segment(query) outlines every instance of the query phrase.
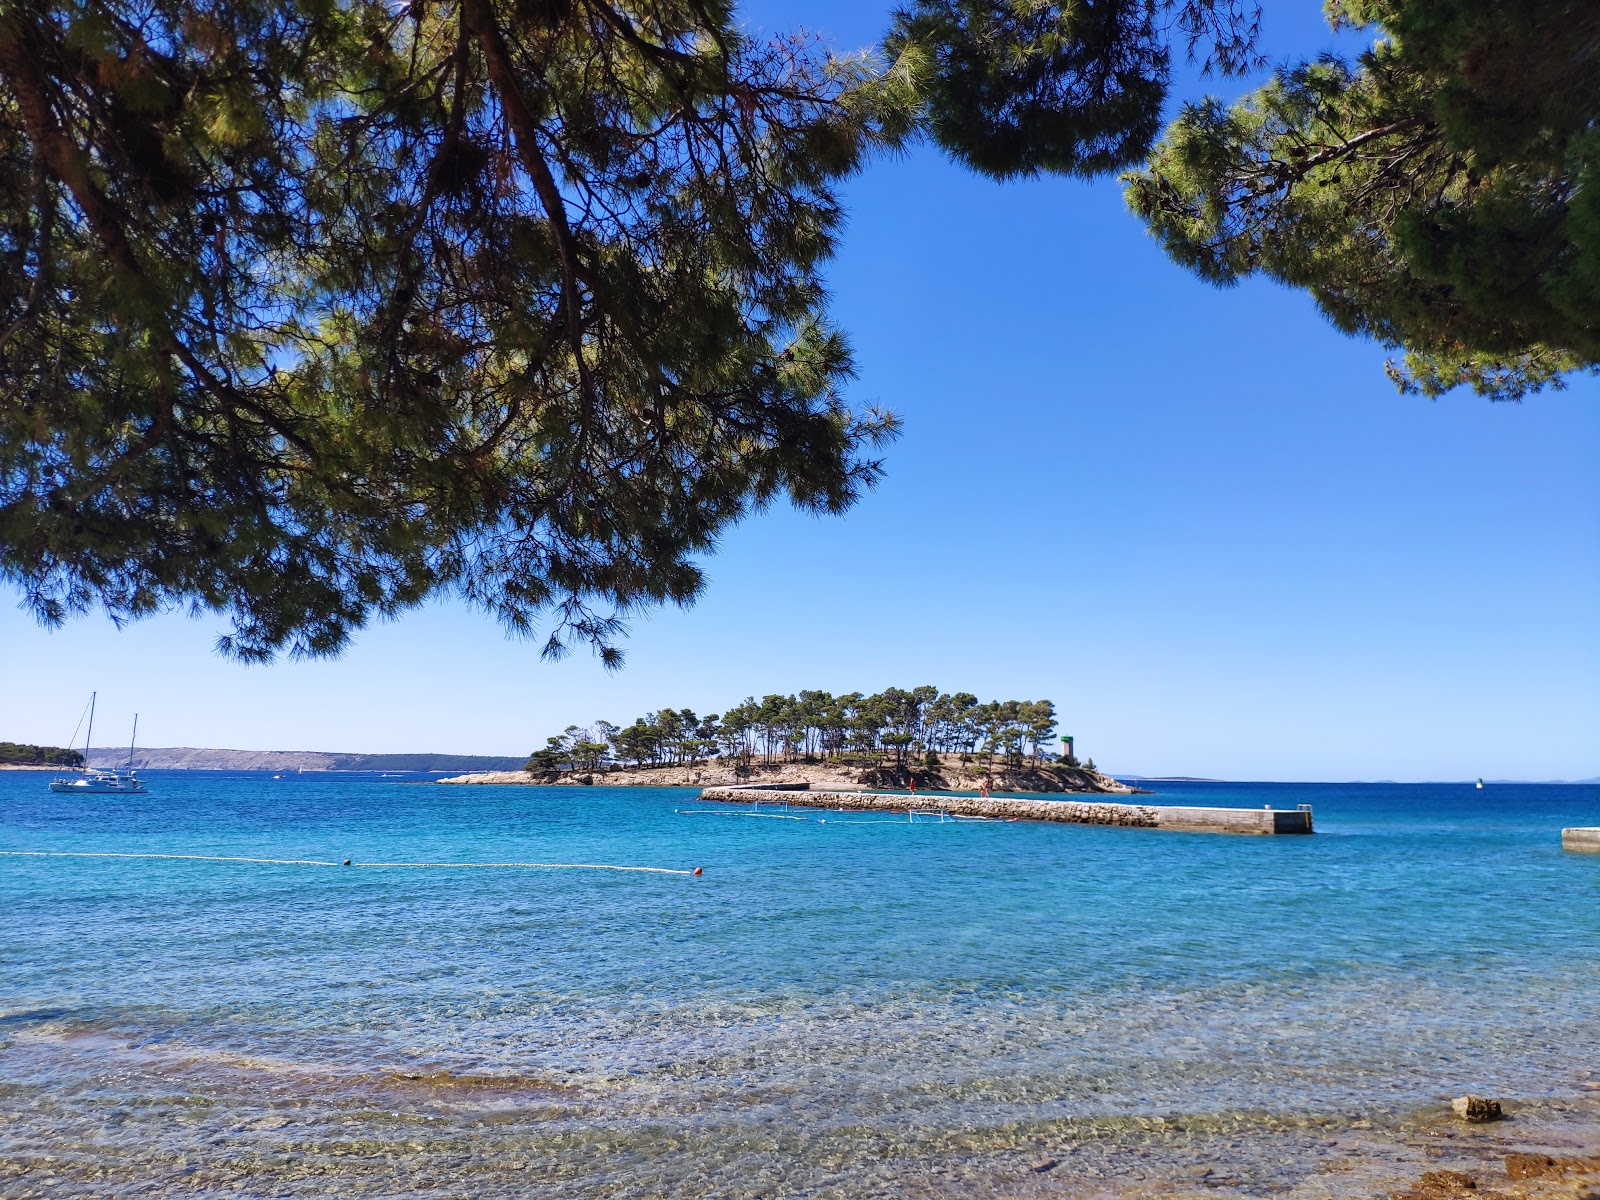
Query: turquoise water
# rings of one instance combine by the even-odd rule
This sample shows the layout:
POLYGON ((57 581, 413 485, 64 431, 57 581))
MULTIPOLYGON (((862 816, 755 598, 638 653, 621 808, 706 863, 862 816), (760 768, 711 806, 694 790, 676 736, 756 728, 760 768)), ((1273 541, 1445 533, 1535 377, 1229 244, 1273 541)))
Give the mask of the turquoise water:
POLYGON ((440 787, 377 777, 153 773, 146 797, 51 796, 43 774, 0 772, 0 849, 354 860, 349 867, 158 860, 0 857, 0 1186, 6 1195, 938 1195, 1021 1194, 1066 1176, 1029 1175, 1024 1158, 1104 1145, 1141 1155, 1138 1176, 1160 1177, 1224 1138, 1246 1182, 1310 1169, 1327 1126, 1359 1117, 1402 1124, 1469 1088, 1537 1104, 1585 1094, 1600 1017, 1600 857, 1560 851, 1561 826, 1600 823, 1600 787, 1164 784, 1154 802, 1316 807, 1317 836, 1262 838, 811 812, 753 817, 698 804, 691 790, 440 787), (379 861, 592 863, 704 870, 703 876, 575 870, 381 868, 379 861), (1288 1132, 1259 1163, 1238 1136, 1265 1128, 1288 1132))

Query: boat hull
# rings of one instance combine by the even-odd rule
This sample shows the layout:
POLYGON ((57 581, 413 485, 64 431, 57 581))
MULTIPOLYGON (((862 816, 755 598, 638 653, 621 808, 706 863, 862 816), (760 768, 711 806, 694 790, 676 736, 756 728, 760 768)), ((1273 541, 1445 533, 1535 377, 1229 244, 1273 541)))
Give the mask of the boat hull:
POLYGON ((49 786, 49 791, 59 794, 143 794, 148 790, 144 782, 130 775, 108 773, 99 777, 92 776, 74 779, 56 779, 49 786))

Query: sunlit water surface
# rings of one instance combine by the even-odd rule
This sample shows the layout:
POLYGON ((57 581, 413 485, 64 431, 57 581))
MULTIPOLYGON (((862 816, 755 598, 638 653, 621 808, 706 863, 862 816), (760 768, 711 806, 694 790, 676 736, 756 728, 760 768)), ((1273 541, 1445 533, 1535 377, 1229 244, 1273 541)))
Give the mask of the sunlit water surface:
POLYGON ((0 1192, 7 1195, 944 1196, 1005 1195, 1197 1174, 1259 1192, 1297 1187, 1353 1127, 1407 1129, 1468 1088, 1583 1121, 1600 1072, 1600 857, 1561 851, 1561 826, 1600 823, 1600 787, 1570 786, 1163 784, 1155 802, 1316 807, 1315 837, 1247 837, 809 812, 749 817, 697 803, 690 790, 440 787, 380 777, 153 772, 148 796, 75 798, 48 794, 45 775, 0 772, 0 849, 354 860, 352 868, 151 859, 0 858, 0 1192), (587 863, 705 869, 702 876, 576 870, 371 868, 377 861, 587 863))

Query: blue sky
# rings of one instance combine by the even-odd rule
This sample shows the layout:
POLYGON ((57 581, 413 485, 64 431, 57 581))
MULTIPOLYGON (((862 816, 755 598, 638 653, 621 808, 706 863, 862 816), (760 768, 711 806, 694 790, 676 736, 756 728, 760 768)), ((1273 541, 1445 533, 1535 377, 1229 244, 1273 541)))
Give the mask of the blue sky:
MULTIPOLYGON (((1302 295, 1260 282, 1220 292, 1174 268, 1125 210, 1117 185, 1047 180, 996 186, 923 151, 876 165, 849 186, 850 223, 829 279, 861 365, 852 398, 900 411, 906 432, 888 451, 888 480, 842 520, 772 510, 727 536, 700 604, 635 620, 624 671, 610 675, 583 651, 554 666, 465 608, 441 603, 365 632, 341 660, 241 668, 211 653, 217 618, 165 617, 117 631, 98 616, 47 633, 7 596, 0 606, 0 739, 62 742, 91 690, 100 689, 106 741, 123 736, 136 709, 144 744, 256 748, 523 753, 572 720, 624 720, 664 704, 714 712, 749 693, 932 684, 991 697, 1054 697, 1081 753, 1118 772, 1280 779, 1571 778, 1600 775, 1600 381, 1505 406, 1458 394, 1437 402, 1398 395, 1382 373, 1383 351, 1335 333, 1302 295)), ((768 0, 751 17, 776 27, 794 14, 846 48, 874 35, 882 11, 870 5, 785 5, 768 0)), ((1311 4, 1267 15, 1268 50, 1278 56, 1327 42, 1311 4)))

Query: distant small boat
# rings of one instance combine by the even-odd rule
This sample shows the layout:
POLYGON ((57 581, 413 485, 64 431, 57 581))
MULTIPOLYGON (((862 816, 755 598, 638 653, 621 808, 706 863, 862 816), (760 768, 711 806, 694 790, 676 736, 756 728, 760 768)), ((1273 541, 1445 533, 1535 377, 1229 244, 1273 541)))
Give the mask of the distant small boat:
POLYGON ((1485 787, 1482 778, 1478 778, 1476 782, 1476 789, 1481 790, 1485 787))
POLYGON ((52 793, 69 794, 135 794, 148 792, 146 784, 138 778, 133 768, 133 760, 138 718, 135 714, 127 768, 102 769, 92 768, 87 765, 97 693, 92 693, 88 717, 88 730, 85 738, 84 763, 77 778, 59 777, 50 782, 49 789, 52 793))

